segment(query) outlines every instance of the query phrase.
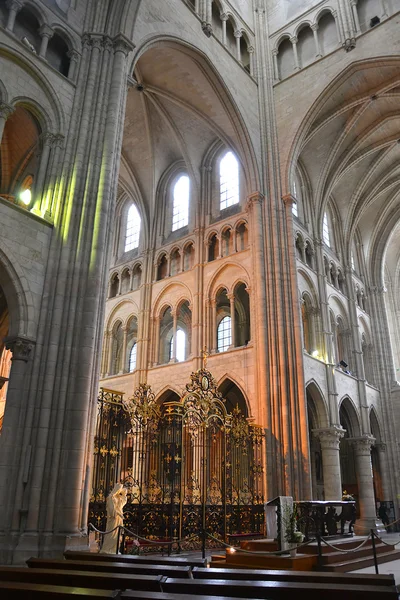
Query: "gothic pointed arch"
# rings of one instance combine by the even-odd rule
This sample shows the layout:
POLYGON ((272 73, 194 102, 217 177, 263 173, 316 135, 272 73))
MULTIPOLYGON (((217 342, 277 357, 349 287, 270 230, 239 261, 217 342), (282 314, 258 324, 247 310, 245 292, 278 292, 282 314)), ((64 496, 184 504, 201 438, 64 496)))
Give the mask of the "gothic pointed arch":
POLYGON ((225 406, 228 413, 232 413, 234 409, 238 406, 242 414, 246 417, 250 417, 249 405, 248 401, 244 393, 234 380, 227 376, 218 386, 218 390, 222 395, 226 402, 225 406))

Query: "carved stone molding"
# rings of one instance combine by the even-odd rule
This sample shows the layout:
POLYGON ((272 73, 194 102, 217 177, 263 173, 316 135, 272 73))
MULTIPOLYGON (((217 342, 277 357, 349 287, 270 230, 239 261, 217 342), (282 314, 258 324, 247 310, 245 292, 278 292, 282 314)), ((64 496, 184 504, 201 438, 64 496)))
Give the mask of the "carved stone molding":
POLYGON ((209 38, 212 35, 213 31, 212 26, 210 23, 202 22, 202 25, 201 25, 203 33, 209 38))
POLYGON ((39 29, 39 33, 41 37, 45 37, 49 38, 49 39, 53 37, 54 33, 54 29, 53 29, 48 25, 45 22, 39 29))
POLYGON ((319 439, 322 448, 327 449, 332 449, 339 450, 340 444, 340 440, 343 438, 346 431, 342 427, 332 426, 334 427, 326 428, 322 429, 312 430, 312 433, 319 439))
POLYGON ((282 200, 285 205, 289 205, 290 206, 296 203, 296 198, 290 193, 282 197, 282 200))
POLYGON ((264 195, 259 192, 255 192, 248 197, 246 204, 246 210, 247 210, 256 204, 262 204, 265 198, 264 195))
POLYGON ((0 103, 0 118, 4 118, 6 121, 11 115, 15 111, 15 107, 5 103, 0 103))
POLYGON ((7 349, 12 351, 13 355, 12 357, 12 361, 20 360, 26 362, 29 360, 32 351, 34 347, 36 342, 28 338, 18 337, 12 338, 5 338, 5 345, 7 349))
POLYGON ((376 440, 372 435, 366 434, 356 438, 349 438, 348 441, 350 442, 357 454, 363 455, 367 455, 371 453, 371 448, 374 444, 376 440))

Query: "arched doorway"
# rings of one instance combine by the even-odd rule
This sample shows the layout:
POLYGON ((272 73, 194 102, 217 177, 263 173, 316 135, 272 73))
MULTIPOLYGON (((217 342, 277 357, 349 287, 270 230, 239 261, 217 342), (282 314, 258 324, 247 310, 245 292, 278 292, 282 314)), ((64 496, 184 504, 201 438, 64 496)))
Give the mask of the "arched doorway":
POLYGON ((344 398, 340 406, 339 415, 340 423, 345 432, 344 436, 340 444, 340 459, 342 486, 342 490, 346 490, 350 494, 357 500, 359 495, 356 473, 356 466, 355 455, 353 447, 349 441, 349 438, 359 437, 361 433, 359 421, 355 408, 349 398, 344 398))
POLYGON ((315 432, 320 429, 327 427, 328 423, 326 412, 322 395, 316 384, 312 382, 307 386, 306 391, 307 407, 308 427, 310 454, 311 480, 312 484, 312 498, 315 500, 325 500, 323 472, 323 461, 321 444, 319 439, 315 432))

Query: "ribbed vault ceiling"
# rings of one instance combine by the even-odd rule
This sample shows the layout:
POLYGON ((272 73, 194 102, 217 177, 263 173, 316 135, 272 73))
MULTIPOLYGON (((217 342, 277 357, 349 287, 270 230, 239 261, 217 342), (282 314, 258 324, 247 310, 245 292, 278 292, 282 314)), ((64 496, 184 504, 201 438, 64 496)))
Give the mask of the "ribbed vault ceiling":
POLYGON ((219 140, 235 149, 244 163, 249 158, 250 152, 245 150, 246 137, 223 85, 201 57, 182 46, 171 44, 154 47, 142 55, 135 67, 134 78, 137 84, 130 89, 128 97, 123 142, 123 156, 133 175, 150 216, 153 211, 157 187, 162 176, 174 162, 183 161, 191 178, 194 194, 199 192, 202 161, 208 149, 219 140))
POLYGON ((400 219, 400 60, 388 59, 369 64, 357 64, 331 87, 320 101, 304 133, 299 155, 299 159, 307 175, 314 209, 320 223, 327 202, 330 197, 337 207, 344 233, 347 254, 349 250, 349 244, 356 228, 360 231, 365 252, 371 261, 379 259, 375 252, 376 246, 385 247, 390 257, 390 268, 397 268, 400 244, 400 228, 392 229, 392 234, 388 236, 387 221, 394 223, 400 219), (378 239, 384 235, 386 239, 378 239))

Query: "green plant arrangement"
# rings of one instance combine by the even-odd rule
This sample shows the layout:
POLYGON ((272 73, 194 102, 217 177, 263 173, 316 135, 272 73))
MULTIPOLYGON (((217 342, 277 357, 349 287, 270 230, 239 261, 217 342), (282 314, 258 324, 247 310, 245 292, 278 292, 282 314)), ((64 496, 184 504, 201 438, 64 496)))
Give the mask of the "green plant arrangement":
POLYGON ((297 506, 294 502, 292 510, 289 506, 284 508, 283 521, 283 525, 285 533, 285 540, 290 544, 299 544, 303 542, 305 536, 302 532, 297 529, 298 513, 297 506))

